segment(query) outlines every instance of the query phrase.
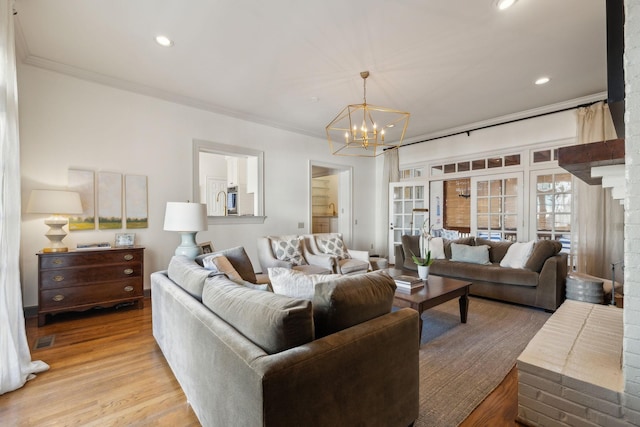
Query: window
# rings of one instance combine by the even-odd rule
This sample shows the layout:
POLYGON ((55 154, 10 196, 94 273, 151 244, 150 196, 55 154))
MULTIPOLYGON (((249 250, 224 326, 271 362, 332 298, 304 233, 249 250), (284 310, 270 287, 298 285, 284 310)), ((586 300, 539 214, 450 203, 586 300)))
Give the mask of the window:
POLYGON ((547 171, 542 171, 533 173, 532 184, 536 186, 531 192, 536 201, 532 205, 535 209, 534 223, 536 239, 553 239, 561 241, 563 245, 563 251, 571 255, 572 194, 572 177, 570 173, 564 172, 551 173, 547 171))
POLYGON ((423 167, 417 167, 419 168, 414 168, 402 169, 400 172, 400 178, 404 180, 406 179, 419 178, 423 176, 423 167))
POLYGON ((475 197, 472 196, 472 210, 475 214, 472 229, 478 237, 493 240, 504 240, 517 241, 520 234, 520 228, 522 212, 521 181, 521 173, 497 175, 489 178, 483 177, 473 179, 475 197))

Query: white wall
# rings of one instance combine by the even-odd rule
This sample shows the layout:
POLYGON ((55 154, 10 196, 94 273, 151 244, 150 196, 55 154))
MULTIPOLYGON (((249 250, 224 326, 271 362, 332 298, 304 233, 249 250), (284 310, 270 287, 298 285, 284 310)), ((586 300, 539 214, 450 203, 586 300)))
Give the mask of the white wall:
POLYGON ((625 80, 626 102, 625 120, 626 152, 626 178, 627 192, 625 200, 625 253, 624 314, 623 369, 625 380, 625 394, 626 418, 635 425, 640 425, 640 4, 635 1, 625 1, 625 80))
POLYGON ((489 153, 507 149, 567 139, 576 138, 576 122, 575 109, 543 116, 470 132, 470 135, 462 134, 401 147, 399 152, 400 164, 401 169, 405 167, 435 160, 481 153, 489 153))
MULTIPOLYGON (((185 201, 192 198, 192 139, 199 139, 253 148, 265 151, 265 223, 260 225, 211 225, 208 231, 198 233, 197 241, 211 241, 217 249, 243 245, 252 259, 255 270, 260 270, 255 249, 256 238, 261 235, 302 233, 310 230, 308 197, 310 160, 349 165, 354 167, 354 232, 354 248, 369 248, 374 234, 373 212, 375 163, 370 159, 358 159, 330 156, 326 140, 297 134, 112 88, 22 64, 18 69, 21 151, 22 197, 23 216, 22 223, 21 267, 24 306, 37 306, 37 252, 46 246, 44 216, 24 213, 30 191, 39 188, 64 188, 67 184, 67 172, 69 168, 143 175, 148 176, 149 229, 135 230, 137 243, 145 246, 145 288, 149 288, 148 277, 151 272, 165 269, 179 241, 177 233, 162 231, 166 201, 185 201), (305 229, 297 229, 299 222, 305 223, 305 229)), ((74 231, 63 240, 70 248, 81 242, 113 241, 115 231, 74 231)))

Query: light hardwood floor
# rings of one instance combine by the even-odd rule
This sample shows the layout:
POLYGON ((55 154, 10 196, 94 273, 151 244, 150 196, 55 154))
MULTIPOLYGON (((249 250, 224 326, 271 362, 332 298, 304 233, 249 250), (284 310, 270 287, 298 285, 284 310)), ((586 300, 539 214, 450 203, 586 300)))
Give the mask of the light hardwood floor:
MULTIPOLYGON (((143 309, 125 308, 118 310, 107 309, 97 313, 63 314, 45 326, 38 328, 36 318, 27 318, 27 335, 32 351, 32 359, 44 361, 50 365, 50 370, 40 374, 20 389, 0 396, 0 426, 119 426, 144 425, 199 426, 198 420, 186 401, 185 397, 166 362, 152 335, 150 299, 145 299, 143 309), (36 339, 55 334, 53 347, 33 351, 36 339)), ((517 409, 517 374, 515 368, 501 385, 474 411, 461 426, 514 426, 517 409)))

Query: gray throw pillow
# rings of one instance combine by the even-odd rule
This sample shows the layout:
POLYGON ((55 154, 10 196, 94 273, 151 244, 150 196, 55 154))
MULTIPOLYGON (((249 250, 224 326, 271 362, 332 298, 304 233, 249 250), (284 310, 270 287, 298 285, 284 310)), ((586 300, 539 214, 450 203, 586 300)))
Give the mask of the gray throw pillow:
POLYGON ((560 252, 562 248, 561 242, 554 240, 538 240, 534 245, 532 253, 526 263, 524 268, 536 272, 540 272, 544 264, 548 258, 553 256, 560 252))
POLYGON ((233 267, 244 280, 253 283, 257 283, 257 278, 250 259, 242 246, 221 250, 206 254, 201 255, 196 258, 196 262, 201 265, 203 265, 202 258, 219 254, 224 255, 229 261, 233 267))
POLYGON ((390 312, 396 287, 394 280, 383 270, 364 274, 345 276, 319 283, 315 286, 313 301, 314 319, 317 339, 380 316, 390 312))
POLYGON ((491 263, 500 263, 506 254, 509 248, 513 243, 509 241, 494 241, 486 239, 480 238, 476 238, 476 246, 485 245, 489 246, 489 255, 491 263))
POLYGON ((489 255, 489 246, 485 245, 479 246, 472 246, 454 243, 451 243, 451 261, 457 261, 483 265, 490 264, 489 255))
POLYGON ((462 238, 455 240, 453 240, 443 239, 444 245, 443 243, 445 255, 447 259, 451 259, 452 255, 451 250, 451 244, 454 243, 467 245, 472 246, 476 245, 475 244, 475 238, 473 237, 464 237, 466 238, 462 238))

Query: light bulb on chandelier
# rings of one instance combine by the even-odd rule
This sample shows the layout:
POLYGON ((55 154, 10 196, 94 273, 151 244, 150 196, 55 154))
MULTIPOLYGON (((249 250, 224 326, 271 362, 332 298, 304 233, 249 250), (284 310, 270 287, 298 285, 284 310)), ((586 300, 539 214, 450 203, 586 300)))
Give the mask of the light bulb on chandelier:
POLYGON ((359 74, 363 80, 364 95, 362 104, 347 105, 330 124, 326 126, 327 137, 333 154, 350 156, 373 157, 383 153, 385 149, 397 148, 402 144, 408 123, 410 113, 367 104, 366 93, 366 80, 369 76, 369 71, 364 71, 359 74), (396 128, 396 124, 403 124, 397 127, 398 131, 393 137, 392 142, 386 141, 388 130, 396 128), (343 141, 335 136, 343 135, 343 141))

